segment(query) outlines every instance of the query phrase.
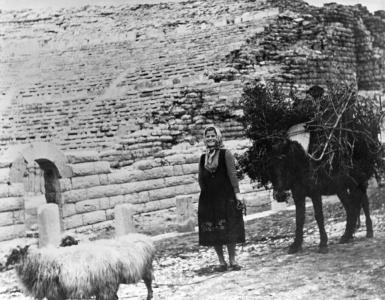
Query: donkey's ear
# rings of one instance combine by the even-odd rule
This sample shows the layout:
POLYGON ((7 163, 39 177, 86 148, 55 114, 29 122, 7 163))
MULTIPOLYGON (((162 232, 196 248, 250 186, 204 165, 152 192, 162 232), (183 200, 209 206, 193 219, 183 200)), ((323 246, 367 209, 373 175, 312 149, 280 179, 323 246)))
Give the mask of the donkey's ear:
POLYGON ((20 249, 20 251, 21 255, 25 255, 27 253, 30 246, 31 245, 26 245, 26 246, 20 249))

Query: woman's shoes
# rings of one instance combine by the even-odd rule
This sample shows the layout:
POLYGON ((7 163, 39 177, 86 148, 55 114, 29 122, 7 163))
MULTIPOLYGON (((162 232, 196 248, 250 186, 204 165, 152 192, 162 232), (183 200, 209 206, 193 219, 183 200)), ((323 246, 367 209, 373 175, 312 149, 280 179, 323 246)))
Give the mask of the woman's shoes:
POLYGON ((236 264, 230 264, 229 266, 226 264, 221 264, 213 269, 217 272, 224 272, 228 270, 231 271, 238 271, 242 269, 242 267, 240 265, 236 264))
POLYGON ((236 264, 230 264, 229 268, 227 268, 231 271, 238 271, 242 269, 242 267, 240 265, 236 264))
POLYGON ((228 265, 226 264, 220 264, 219 266, 215 267, 215 268, 214 270, 218 272, 223 272, 227 271, 228 267, 228 265))

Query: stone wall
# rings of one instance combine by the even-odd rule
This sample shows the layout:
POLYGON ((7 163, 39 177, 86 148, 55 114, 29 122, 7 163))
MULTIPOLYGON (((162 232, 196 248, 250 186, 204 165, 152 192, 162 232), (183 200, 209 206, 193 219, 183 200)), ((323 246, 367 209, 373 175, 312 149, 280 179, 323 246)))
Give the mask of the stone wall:
MULTIPOLYGON (((0 180, 0 240, 6 240, 25 235, 24 214, 24 201, 23 197, 24 193, 23 184, 17 184, 9 185, 3 176, 0 180)), ((8 167, 0 169, 0 173, 6 173, 9 169, 8 167)))
POLYGON ((273 0, 269 3, 279 6, 281 12, 275 22, 271 23, 264 31, 256 34, 243 46, 226 57, 228 61, 235 69, 245 70, 258 79, 266 78, 284 85, 305 89, 313 85, 325 86, 327 82, 336 80, 352 82, 357 84, 358 89, 369 90, 382 90, 385 86, 385 74, 383 66, 385 59, 385 47, 383 29, 385 21, 381 14, 370 14, 367 9, 359 5, 349 7, 330 3, 322 8, 314 8, 301 1, 277 1, 273 0), (280 68, 273 69, 274 65, 280 68))
MULTIPOLYGON (((0 155, 14 145, 29 145, 35 142, 50 142, 68 154, 58 159, 49 156, 44 147, 33 150, 35 154, 28 162, 31 167, 36 161, 43 170, 56 170, 37 156, 39 152, 63 173, 70 172, 58 181, 49 182, 46 188, 54 190, 48 198, 60 205, 64 229, 105 227, 112 222, 114 204, 132 202, 140 214, 166 210, 175 206, 174 197, 181 194, 197 195, 198 189, 196 182, 197 148, 190 147, 199 145, 203 127, 214 122, 223 129, 225 139, 244 139, 240 101, 244 84, 252 80, 272 80, 284 86, 305 90, 313 85, 323 86, 329 79, 355 82, 359 90, 380 91, 375 95, 380 95, 385 87, 385 12, 369 13, 364 7, 330 4, 320 8, 313 7, 300 0, 234 1, 214 0, 113 7, 88 6, 77 9, 63 9, 55 11, 0 11, 1 32, 0 43, 2 54, 0 61, 0 155), (181 156, 167 150, 187 143, 190 148, 181 156)), ((0 171, 4 173, 0 186, 0 211, 3 215, 0 238, 22 234, 26 220, 33 217, 34 206, 47 199, 45 195, 25 195, 26 188, 19 185, 23 172, 19 172, 17 182, 8 179, 14 175, 8 173, 10 166, 4 165, 0 171)), ((243 182, 243 191, 256 201, 267 202, 268 196, 257 197, 255 188, 243 182)))
MULTIPOLYGON (((8 38, 1 40, 6 51, 2 69, 6 76, 3 85, 3 97, 8 99, 10 106, 2 114, 2 143, 4 148, 11 143, 26 143, 40 140, 54 142, 64 150, 84 148, 114 149, 122 135, 126 136, 140 129, 152 129, 157 127, 150 124, 152 113, 164 109, 179 99, 186 89, 195 89, 202 85, 205 91, 209 90, 207 98, 220 99, 227 89, 221 90, 222 85, 211 82, 206 74, 221 67, 224 55, 239 46, 247 36, 262 28, 277 13, 276 9, 267 7, 262 3, 216 1, 196 4, 192 2, 168 4, 129 6, 120 9, 93 7, 88 7, 78 10, 36 13, 30 11, 0 15, 8 38), (26 40, 35 47, 22 48, 26 40)), ((168 130, 175 131, 174 125, 170 124, 168 130)))
POLYGON ((224 128, 225 136, 229 138, 243 137, 243 131, 239 121, 239 102, 244 82, 251 79, 272 79, 284 85, 305 89, 312 85, 323 85, 328 80, 341 79, 356 82, 360 89, 384 89, 384 17, 382 13, 371 14, 361 6, 349 7, 333 4, 319 8, 311 7, 301 0, 237 1, 216 0, 208 2, 190 2, 114 7, 87 7, 54 11, 1 12, 0 17, 4 34, 0 40, 4 55, 0 61, 2 75, 0 100, 2 100, 0 150, 14 144, 47 141, 57 144, 62 150, 96 149, 115 167, 125 166, 184 141, 194 142, 205 124, 215 122, 224 128))
MULTIPOLYGON (((125 203, 133 204, 137 215, 151 212, 162 211, 175 207, 175 197, 179 195, 192 195, 196 204, 200 190, 197 181, 198 163, 202 148, 187 147, 183 149, 171 150, 160 152, 154 159, 138 161, 131 166, 117 170, 111 169, 107 161, 100 161, 96 152, 67 154, 73 173, 73 177, 60 180, 62 195, 62 205, 64 225, 64 229, 75 229, 79 230, 96 229, 109 226, 114 218, 113 214, 115 205, 125 203)), ((263 210, 270 205, 270 197, 262 190, 254 189, 247 178, 240 183, 242 193, 248 202, 263 210)))
MULTIPOLYGON (((104 228, 113 227, 114 209, 117 204, 129 203, 134 205, 138 228, 144 227, 140 223, 147 213, 155 213, 166 218, 176 218, 166 210, 175 208, 175 200, 178 195, 192 195, 196 205, 200 189, 197 182, 198 163, 200 155, 203 151, 202 145, 198 147, 193 147, 189 144, 182 144, 172 149, 158 152, 156 157, 146 160, 141 160, 128 167, 114 169, 110 167, 110 162, 103 160, 96 151, 74 151, 65 153, 65 159, 55 162, 63 164, 58 174, 62 175, 65 170, 68 176, 61 176, 56 183, 40 184, 48 179, 44 174, 54 168, 49 168, 43 164, 48 164, 48 160, 42 160, 36 153, 30 156, 38 162, 42 172, 35 172, 35 168, 27 167, 35 164, 27 161, 30 147, 13 156, 17 158, 8 162, 2 161, 0 171, 0 240, 6 240, 21 236, 33 236, 37 231, 37 208, 43 204, 50 203, 58 203, 61 219, 62 228, 65 232, 69 230, 82 231, 97 231, 104 228)), ((269 194, 263 190, 255 189, 247 178, 241 182, 241 190, 249 204, 253 204, 253 211, 264 210, 271 204, 269 194)), ((244 151, 246 146, 244 142, 237 141, 226 145, 235 153, 244 151)), ((39 145, 31 146, 38 149, 39 145)))

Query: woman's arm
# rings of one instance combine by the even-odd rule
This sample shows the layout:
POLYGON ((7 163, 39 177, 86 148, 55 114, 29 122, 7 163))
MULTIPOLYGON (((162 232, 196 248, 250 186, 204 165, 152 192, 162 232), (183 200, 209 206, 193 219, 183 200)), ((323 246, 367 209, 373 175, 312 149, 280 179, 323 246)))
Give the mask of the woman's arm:
POLYGON ((201 160, 202 162, 202 156, 201 159, 199 161, 199 165, 198 180, 198 181, 201 191, 203 188, 202 170, 203 172, 202 168, 201 164, 202 166, 201 160))
POLYGON ((226 149, 225 153, 225 157, 227 172, 228 176, 233 187, 235 193, 238 194, 240 193, 239 184, 236 172, 235 161, 234 157, 230 151, 226 149))

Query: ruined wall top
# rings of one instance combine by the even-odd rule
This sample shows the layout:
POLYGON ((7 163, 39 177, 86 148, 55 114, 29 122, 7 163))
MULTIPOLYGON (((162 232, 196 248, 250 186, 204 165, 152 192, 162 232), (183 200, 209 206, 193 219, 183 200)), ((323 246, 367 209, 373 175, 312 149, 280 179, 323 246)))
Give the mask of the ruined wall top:
POLYGON ((96 149, 117 166, 130 163, 181 142, 192 142, 205 124, 219 121, 228 137, 242 137, 243 132, 239 122, 239 101, 245 80, 260 78, 272 79, 282 84, 304 86, 322 83, 338 74, 345 79, 356 82, 359 89, 380 90, 385 88, 384 72, 385 14, 380 12, 372 14, 359 5, 349 7, 332 4, 317 9, 300 0, 192 1, 136 5, 104 6, 89 6, 51 10, 2 11, 0 15, 1 29, 0 44, 2 53, 0 61, 0 152, 13 144, 28 143, 39 141, 55 143, 61 150, 80 149, 96 149))

